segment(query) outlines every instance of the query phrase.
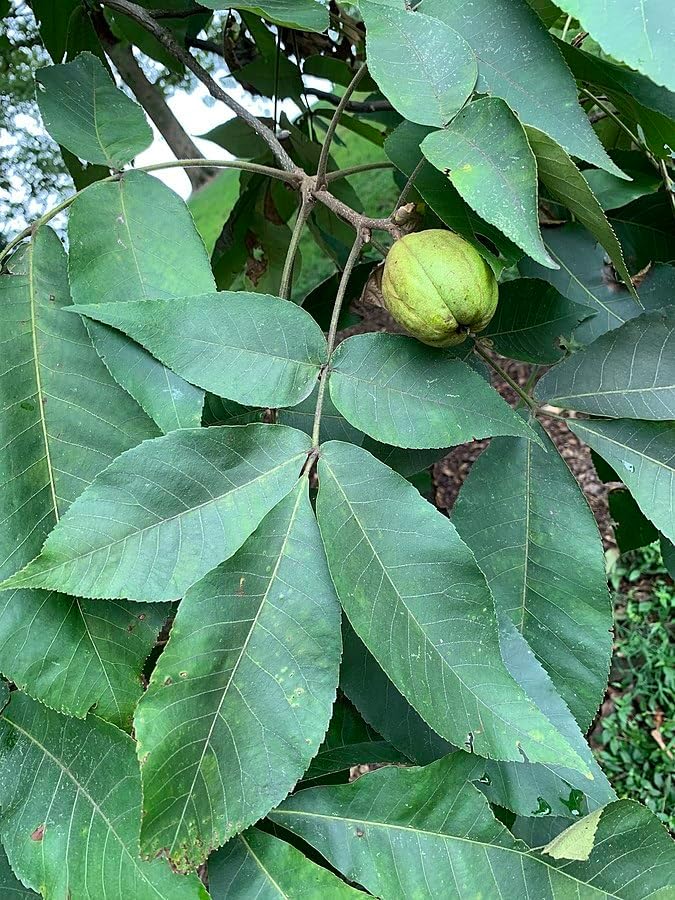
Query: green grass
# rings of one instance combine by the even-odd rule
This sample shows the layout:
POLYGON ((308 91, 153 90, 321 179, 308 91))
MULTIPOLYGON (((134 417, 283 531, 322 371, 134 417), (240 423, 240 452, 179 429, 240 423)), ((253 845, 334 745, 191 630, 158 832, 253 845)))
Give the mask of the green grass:
POLYGON ((671 831, 675 831, 675 722, 675 643, 673 639, 675 604, 675 587, 665 574, 657 544, 620 557, 611 575, 613 584, 624 584, 625 593, 617 593, 615 601, 616 632, 615 653, 610 683, 613 705, 611 712, 602 718, 595 734, 596 756, 619 796, 637 799, 649 807, 671 831))

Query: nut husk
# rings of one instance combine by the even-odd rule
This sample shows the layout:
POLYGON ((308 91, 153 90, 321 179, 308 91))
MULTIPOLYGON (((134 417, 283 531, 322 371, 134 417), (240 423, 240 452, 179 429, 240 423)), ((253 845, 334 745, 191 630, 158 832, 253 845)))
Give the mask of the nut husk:
POLYGON ((387 256, 382 281, 382 291, 386 307, 395 320, 420 341, 435 347, 447 347, 462 343, 469 332, 479 332, 487 326, 495 313, 498 297, 498 286, 493 271, 472 245, 453 232, 433 229, 406 235, 395 243, 387 256))

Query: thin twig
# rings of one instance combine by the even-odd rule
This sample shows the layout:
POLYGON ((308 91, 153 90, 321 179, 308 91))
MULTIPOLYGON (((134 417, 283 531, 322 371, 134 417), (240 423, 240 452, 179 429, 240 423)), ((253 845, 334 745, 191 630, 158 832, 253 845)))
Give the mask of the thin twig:
POLYGON ((304 189, 303 192, 302 201, 298 213, 287 252, 279 290, 279 296, 284 299, 290 299, 291 294, 294 265, 303 231, 312 209, 314 201, 310 194, 304 189))
POLYGON ((188 9, 177 10, 167 9, 151 10, 150 14, 153 18, 160 19, 179 19, 186 18, 206 12, 210 11, 203 8, 186 8, 188 9))
POLYGON ((314 189, 313 194, 314 198, 323 204, 341 218, 353 225, 355 229, 364 228, 371 230, 380 230, 387 231, 395 237, 399 237, 399 229, 392 221, 390 217, 384 218, 373 218, 360 214, 326 190, 314 189))
MULTIPOLYGON (((296 187, 299 185, 299 178, 297 174, 251 162, 238 160, 187 159, 156 163, 136 167, 126 171, 135 171, 150 172, 175 168, 197 168, 201 167, 216 168, 234 168, 276 178, 296 187)), ((5 246, 0 255, 0 262, 6 258, 19 243, 72 204, 77 198, 95 185, 118 180, 125 172, 119 172, 101 179, 74 193, 28 226, 5 246)))
POLYGON ((566 37, 573 19, 573 15, 568 15, 563 28, 561 36, 561 41, 564 42, 566 41, 566 37))
POLYGON ((352 79, 349 85, 346 89, 334 113, 327 130, 317 168, 317 183, 318 187, 322 187, 325 181, 330 149, 331 144, 343 113, 351 96, 360 82, 367 72, 367 65, 363 63, 352 79))
POLYGON ((111 9, 125 14, 141 25, 178 60, 196 76, 214 98, 224 103, 251 127, 268 145, 272 152, 283 168, 290 172, 300 171, 281 144, 273 131, 229 95, 198 62, 192 55, 181 46, 170 31, 162 26, 147 10, 128 0, 98 0, 101 4, 111 9))
POLYGON ((361 164, 326 173, 326 182, 330 183, 333 181, 359 173, 382 169, 389 169, 394 168, 393 164, 389 161, 383 160, 383 161, 361 164))
POLYGON ((609 117, 613 120, 636 145, 649 154, 648 149, 640 139, 628 127, 612 109, 602 100, 594 95, 585 88, 581 88, 582 92, 609 117))
MULTIPOLYGON (((364 113, 373 113, 381 111, 391 111, 393 108, 390 102, 386 100, 355 101, 351 100, 346 103, 345 111, 349 112, 364 113)), ((311 87, 307 87, 306 92, 320 100, 323 100, 335 106, 339 105, 343 98, 336 94, 311 87)))
POLYGON ((318 449, 320 441, 320 426, 326 388, 330 376, 329 369, 335 346, 340 314, 351 275, 361 252, 365 239, 364 231, 359 229, 341 277, 337 293, 327 337, 327 363, 323 368, 319 377, 319 385, 312 432, 312 444, 314 450, 318 449))
POLYGON ((474 351, 511 387, 528 406, 535 412, 538 408, 536 401, 524 391, 510 375, 488 355, 477 340, 474 345, 474 351))
POLYGON ((396 203, 394 211, 398 209, 404 204, 414 185, 414 183, 421 170, 426 162, 426 158, 422 157, 408 179, 396 203))

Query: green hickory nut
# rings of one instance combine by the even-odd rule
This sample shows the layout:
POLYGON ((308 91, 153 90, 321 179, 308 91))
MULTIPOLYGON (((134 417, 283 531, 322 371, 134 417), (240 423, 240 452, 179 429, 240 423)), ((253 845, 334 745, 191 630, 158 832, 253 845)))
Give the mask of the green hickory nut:
POLYGON ((498 285, 492 270, 472 245, 453 232, 442 230, 428 230, 409 234, 395 242, 387 256, 382 279, 382 293, 386 307, 395 320, 410 334, 422 342, 435 347, 448 347, 462 343, 469 332, 479 332, 486 328, 495 313, 498 299, 498 285))

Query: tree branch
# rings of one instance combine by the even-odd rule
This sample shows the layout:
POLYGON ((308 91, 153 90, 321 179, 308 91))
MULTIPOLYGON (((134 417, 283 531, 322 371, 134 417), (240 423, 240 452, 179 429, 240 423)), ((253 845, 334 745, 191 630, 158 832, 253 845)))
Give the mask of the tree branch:
POLYGON ((177 42, 172 33, 161 25, 147 10, 128 0, 97 0, 105 7, 127 15, 143 27, 151 34, 178 60, 184 65, 205 85, 211 96, 225 104, 251 127, 268 145, 283 168, 290 172, 300 171, 281 144, 274 132, 231 97, 198 62, 194 57, 177 42))
MULTIPOLYGON (((349 112, 372 113, 380 111, 389 111, 393 109, 392 105, 386 100, 358 101, 349 100, 345 107, 345 111, 349 112)), ((311 95, 330 103, 335 106, 339 105, 342 99, 339 95, 335 94, 311 87, 307 87, 306 92, 311 95)))
POLYGON ((364 62, 354 76, 341 99, 333 115, 326 134, 317 168, 317 185, 320 189, 324 186, 331 143, 337 129, 341 117, 352 94, 366 73, 367 68, 364 62))

